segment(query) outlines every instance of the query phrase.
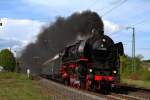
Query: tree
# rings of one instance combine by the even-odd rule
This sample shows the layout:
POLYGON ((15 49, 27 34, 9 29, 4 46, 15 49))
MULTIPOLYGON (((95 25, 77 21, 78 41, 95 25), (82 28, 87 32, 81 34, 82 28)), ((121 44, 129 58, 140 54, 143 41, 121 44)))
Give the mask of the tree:
POLYGON ((137 56, 137 57, 140 61, 144 59, 144 56, 140 54, 138 55, 137 56))
POLYGON ((122 56, 120 60, 121 60, 121 73, 122 73, 125 74, 123 73, 127 74, 131 73, 132 69, 132 58, 127 55, 123 55, 125 56, 122 56))
POLYGON ((141 71, 142 69, 143 71, 142 65, 142 61, 140 60, 144 57, 141 55, 137 55, 135 58, 135 68, 133 72, 132 62, 132 58, 130 56, 126 55, 124 56, 122 56, 121 59, 121 73, 122 77, 126 77, 127 78, 131 77, 135 79, 139 79, 136 77, 140 75, 138 75, 141 71))
POLYGON ((3 66, 5 70, 10 71, 14 71, 16 66, 16 63, 15 58, 12 52, 8 49, 3 49, 2 51, 1 49, 0 56, 0 66, 3 66))

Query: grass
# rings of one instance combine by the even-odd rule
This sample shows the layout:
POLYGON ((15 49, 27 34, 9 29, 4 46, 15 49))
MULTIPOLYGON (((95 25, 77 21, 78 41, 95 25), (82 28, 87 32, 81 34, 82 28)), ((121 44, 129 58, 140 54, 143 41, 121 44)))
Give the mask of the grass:
POLYGON ((121 80, 122 78, 121 82, 129 85, 134 85, 132 86, 143 88, 150 89, 150 71, 147 70, 147 68, 142 68, 136 71, 137 72, 132 72, 128 70, 124 71, 125 72, 121 74, 121 80))
POLYGON ((137 80, 127 79, 122 79, 121 82, 126 84, 135 86, 136 87, 143 88, 150 89, 150 81, 137 80))
MULTIPOLYGON (((138 87, 150 89, 150 75, 149 66, 150 64, 148 63, 143 62, 139 60, 139 61, 136 62, 137 66, 135 68, 134 73, 132 70, 132 66, 130 64, 126 65, 126 67, 122 67, 121 71, 121 75, 122 83, 125 83, 129 85, 135 85, 133 86, 138 87)), ((129 61, 127 62, 129 63, 129 61)))
POLYGON ((41 87, 40 87, 38 83, 32 80, 28 79, 25 75, 16 73, 8 72, 2 72, 4 73, 0 73, 0 100, 50 100, 50 98, 47 92, 46 94, 41 87))

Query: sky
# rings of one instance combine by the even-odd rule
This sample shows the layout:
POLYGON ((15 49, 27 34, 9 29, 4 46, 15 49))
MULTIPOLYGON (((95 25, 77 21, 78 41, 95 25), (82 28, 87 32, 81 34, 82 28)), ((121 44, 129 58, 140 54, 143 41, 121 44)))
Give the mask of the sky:
POLYGON ((55 21, 58 16, 61 16, 66 17, 71 15, 72 13, 77 12, 81 12, 87 10, 91 10, 96 12, 102 17, 104 24, 105 30, 105 34, 106 34, 112 38, 115 42, 123 42, 125 51, 126 54, 131 55, 132 51, 132 43, 131 45, 132 39, 132 31, 131 29, 127 30, 126 27, 133 27, 133 24, 135 28, 136 44, 136 55, 140 54, 144 56, 144 59, 150 59, 150 33, 149 35, 150 30, 149 25, 150 27, 150 0, 1 0, 0 5, 0 17, 1 21, 3 24, 3 26, 0 26, 0 49, 6 48, 10 48, 14 51, 18 51, 22 50, 25 46, 31 42, 34 42, 36 39, 36 37, 42 29, 42 28, 55 21))

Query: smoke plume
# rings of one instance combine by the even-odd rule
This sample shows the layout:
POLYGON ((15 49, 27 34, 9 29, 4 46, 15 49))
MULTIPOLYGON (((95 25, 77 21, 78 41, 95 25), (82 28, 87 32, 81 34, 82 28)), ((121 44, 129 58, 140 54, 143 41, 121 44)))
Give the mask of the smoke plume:
POLYGON ((66 45, 67 44, 74 41, 78 36, 82 37, 82 36, 84 37, 90 34, 92 29, 94 28, 103 30, 103 23, 101 19, 97 13, 90 11, 85 11, 81 13, 75 13, 70 16, 66 18, 62 17, 58 17, 56 21, 45 28, 40 32, 35 43, 29 44, 23 52, 21 58, 22 64, 23 62, 24 69, 29 68, 36 73, 39 73, 41 69, 41 65, 47 60, 62 50, 66 45))

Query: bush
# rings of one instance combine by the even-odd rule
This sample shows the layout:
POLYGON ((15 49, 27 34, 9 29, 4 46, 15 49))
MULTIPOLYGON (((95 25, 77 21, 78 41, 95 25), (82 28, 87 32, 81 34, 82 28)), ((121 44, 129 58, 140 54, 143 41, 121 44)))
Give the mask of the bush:
POLYGON ((15 58, 13 54, 10 50, 6 49, 5 49, 1 51, 0 54, 0 66, 5 67, 3 68, 7 71, 14 71, 15 69, 16 63, 15 58))
POLYGON ((121 57, 121 77, 124 78, 128 78, 136 80, 150 80, 150 73, 146 67, 143 67, 142 60, 141 62, 142 57, 143 56, 139 55, 135 58, 135 69, 133 72, 132 63, 132 58, 126 55, 126 56, 121 57))

